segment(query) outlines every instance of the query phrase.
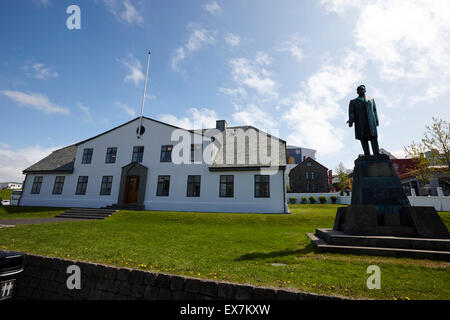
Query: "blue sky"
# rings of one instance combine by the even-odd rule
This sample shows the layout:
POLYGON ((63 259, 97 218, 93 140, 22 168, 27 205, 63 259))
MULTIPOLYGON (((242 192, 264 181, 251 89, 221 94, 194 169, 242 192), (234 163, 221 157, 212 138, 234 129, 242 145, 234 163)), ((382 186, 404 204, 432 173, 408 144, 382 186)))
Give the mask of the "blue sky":
POLYGON ((352 129, 346 127, 348 101, 356 96, 356 86, 366 84, 368 95, 375 98, 380 116, 379 138, 380 146, 398 155, 404 146, 421 137, 432 116, 449 120, 450 58, 450 3, 445 0, 374 0, 281 0, 201 0, 156 1, 132 0, 2 0, 0 4, 0 101, 2 134, 0 138, 0 180, 22 180, 21 171, 53 150, 95 135, 130 120, 139 114, 148 48, 152 50, 145 115, 187 128, 201 124, 211 128, 217 119, 226 119, 229 125, 253 125, 267 131, 278 130, 279 136, 290 144, 316 149, 319 161, 332 170, 342 161, 348 168, 361 151, 352 129), (67 7, 74 4, 81 8, 81 30, 70 30, 66 27, 67 7))

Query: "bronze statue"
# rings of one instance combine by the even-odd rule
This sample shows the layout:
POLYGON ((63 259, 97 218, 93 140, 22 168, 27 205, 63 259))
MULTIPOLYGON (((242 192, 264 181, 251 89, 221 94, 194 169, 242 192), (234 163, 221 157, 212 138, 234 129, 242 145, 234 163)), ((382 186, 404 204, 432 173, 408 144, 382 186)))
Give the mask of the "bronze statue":
POLYGON ((375 100, 366 96, 366 89, 364 85, 360 85, 357 89, 358 97, 350 101, 349 106, 349 119, 347 122, 350 128, 355 122, 355 139, 361 140, 362 147, 365 155, 370 157, 369 142, 371 142, 372 150, 374 155, 379 155, 379 148, 377 138, 377 127, 379 124, 376 108, 375 100))

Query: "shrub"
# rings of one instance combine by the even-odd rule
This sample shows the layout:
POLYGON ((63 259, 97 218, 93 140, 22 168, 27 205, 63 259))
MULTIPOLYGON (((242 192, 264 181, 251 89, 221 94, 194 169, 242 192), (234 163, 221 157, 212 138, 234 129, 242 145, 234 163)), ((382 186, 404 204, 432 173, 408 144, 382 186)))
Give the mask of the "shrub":
POLYGON ((323 204, 327 202, 327 198, 324 196, 320 196, 319 199, 320 203, 323 204))
POLYGON ((302 197, 301 199, 301 203, 304 204, 308 203, 307 202, 307 198, 306 197, 302 197))
POLYGON ((298 198, 292 197, 291 198, 290 196, 289 201, 291 204, 295 204, 297 199, 298 198))
POLYGON ((315 202, 317 201, 316 198, 314 196, 310 196, 309 199, 311 204, 317 203, 315 202))
POLYGON ((331 196, 330 198, 333 204, 335 204, 337 201, 337 196, 331 196))

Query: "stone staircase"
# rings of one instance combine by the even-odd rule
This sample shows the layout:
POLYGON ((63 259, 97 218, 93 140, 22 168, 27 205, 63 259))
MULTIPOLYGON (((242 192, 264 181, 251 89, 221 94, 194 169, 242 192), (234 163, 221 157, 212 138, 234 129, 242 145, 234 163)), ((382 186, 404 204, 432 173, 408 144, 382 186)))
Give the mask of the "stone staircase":
POLYGON ((132 204, 115 204, 104 207, 103 208, 103 209, 118 210, 129 210, 134 211, 145 210, 144 206, 140 205, 132 204))
POLYGON ((61 214, 56 216, 56 218, 82 219, 91 220, 101 220, 106 218, 110 216, 117 211, 117 209, 95 208, 71 208, 61 214))

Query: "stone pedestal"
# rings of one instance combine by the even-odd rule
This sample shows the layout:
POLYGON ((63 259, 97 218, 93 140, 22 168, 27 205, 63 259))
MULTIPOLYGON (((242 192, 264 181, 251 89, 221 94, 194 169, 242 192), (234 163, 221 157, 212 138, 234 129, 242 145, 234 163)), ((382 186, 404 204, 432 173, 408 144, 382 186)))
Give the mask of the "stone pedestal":
POLYGON ((388 156, 384 155, 376 156, 359 156, 355 163, 351 205, 345 208, 339 208, 335 220, 334 230, 350 235, 416 237, 450 239, 449 232, 433 207, 411 207, 408 199, 399 180, 388 156))

